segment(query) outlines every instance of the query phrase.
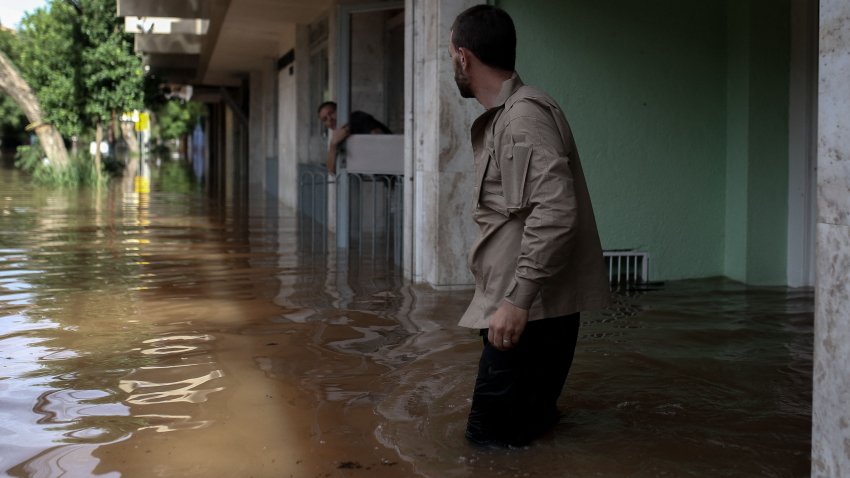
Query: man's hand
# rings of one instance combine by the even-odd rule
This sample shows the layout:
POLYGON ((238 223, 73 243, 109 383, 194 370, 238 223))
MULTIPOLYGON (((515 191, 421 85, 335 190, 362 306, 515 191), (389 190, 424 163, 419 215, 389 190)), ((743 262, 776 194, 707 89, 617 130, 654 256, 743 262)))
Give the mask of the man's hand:
POLYGON ((519 341, 522 333, 528 321, 528 311, 503 300, 500 306, 490 318, 489 323, 488 340, 492 346, 501 351, 511 350, 519 341))
POLYGON ((334 175, 336 174, 336 170, 337 150, 340 144, 346 140, 350 135, 350 128, 347 124, 333 131, 327 155, 326 156, 326 166, 329 174, 334 175))
POLYGON ((347 124, 333 131, 331 138, 331 146, 335 148, 339 146, 343 142, 350 136, 350 126, 347 124))

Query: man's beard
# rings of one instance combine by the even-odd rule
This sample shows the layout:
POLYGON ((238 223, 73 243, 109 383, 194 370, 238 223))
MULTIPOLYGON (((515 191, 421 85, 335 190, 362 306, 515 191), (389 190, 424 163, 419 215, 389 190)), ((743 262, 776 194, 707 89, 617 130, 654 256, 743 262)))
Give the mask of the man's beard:
POLYGON ((475 96, 472 90, 470 82, 468 76, 464 75, 455 64, 455 73, 454 78, 458 89, 460 94, 464 98, 474 98, 475 96))

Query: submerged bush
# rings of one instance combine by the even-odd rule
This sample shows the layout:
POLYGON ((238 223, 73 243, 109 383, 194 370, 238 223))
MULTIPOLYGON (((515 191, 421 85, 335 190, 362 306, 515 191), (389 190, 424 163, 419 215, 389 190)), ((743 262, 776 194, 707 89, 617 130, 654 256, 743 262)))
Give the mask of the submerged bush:
POLYGON ((100 185, 106 182, 106 176, 95 168, 94 163, 85 153, 78 153, 71 156, 68 166, 62 167, 52 166, 39 145, 21 146, 17 148, 15 165, 26 172, 32 175, 33 181, 41 185, 56 186, 100 185))
POLYGON ((158 184, 158 189, 164 192, 180 193, 187 194, 196 192, 200 190, 201 186, 195 178, 190 164, 183 161, 163 161, 158 169, 153 171, 153 182, 158 184))

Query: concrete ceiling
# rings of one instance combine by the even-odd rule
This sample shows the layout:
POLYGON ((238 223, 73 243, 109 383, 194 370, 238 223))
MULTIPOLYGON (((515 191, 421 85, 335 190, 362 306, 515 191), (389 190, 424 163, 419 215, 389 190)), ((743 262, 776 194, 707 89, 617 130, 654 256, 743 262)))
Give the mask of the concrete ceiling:
POLYGON ((185 38, 177 39, 144 40, 136 43, 151 65, 151 70, 168 80, 176 72, 173 67, 157 69, 157 57, 171 53, 197 53, 197 61, 184 63, 187 67, 180 70, 180 81, 192 76, 187 70, 194 72, 194 84, 234 86, 239 84, 246 73, 268 64, 294 46, 295 25, 312 23, 331 6, 331 0, 118 0, 119 16, 195 18, 208 18, 210 22, 207 34, 199 37, 200 42, 187 42, 185 38), (183 45, 180 51, 171 51, 162 45, 183 45), (198 45, 190 49, 186 48, 187 43, 198 45), (145 51, 145 45, 150 45, 151 51, 145 51))
POLYGON ((130 16, 145 17, 160 17, 195 18, 209 18, 209 8, 213 0, 117 0, 117 16, 122 17, 130 16))
POLYGON ((177 34, 160 35, 140 34, 135 35, 135 42, 134 47, 135 51, 140 52, 154 54, 179 54, 196 55, 200 54, 201 46, 201 37, 198 35, 177 33, 177 34))
POLYGON ((228 75, 239 75, 250 70, 259 68, 282 55, 285 51, 294 46, 295 28, 296 24, 308 24, 316 20, 330 5, 330 0, 232 0, 218 34, 218 40, 210 56, 204 76, 205 83, 214 80, 221 81, 228 75))

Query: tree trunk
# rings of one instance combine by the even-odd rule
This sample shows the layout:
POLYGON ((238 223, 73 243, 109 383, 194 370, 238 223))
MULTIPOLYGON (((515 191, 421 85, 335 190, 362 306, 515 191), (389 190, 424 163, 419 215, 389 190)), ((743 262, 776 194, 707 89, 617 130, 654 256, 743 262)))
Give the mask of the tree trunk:
POLYGON ((134 188, 134 177, 138 174, 140 154, 139 143, 138 138, 134 129, 134 124, 129 122, 120 122, 119 125, 122 137, 127 146, 128 152, 123 179, 123 190, 126 192, 132 192, 134 188))
POLYGON ((100 118, 96 119, 96 124, 95 145, 96 143, 94 160, 95 164, 95 170, 99 175, 101 171, 102 154, 101 151, 101 144, 103 141, 103 129, 102 122, 100 118))
POLYGON ((187 149, 189 135, 185 134, 181 134, 178 139, 179 143, 179 151, 180 159, 185 162, 191 162, 188 154, 188 147, 187 149))
POLYGON ((116 111, 113 109, 111 112, 110 123, 107 134, 107 141, 109 145, 109 149, 114 161, 117 157, 116 144, 116 136, 115 132, 117 125, 117 120, 116 111))
POLYGON ((40 105, 32 90, 5 54, 0 51, 0 90, 12 98, 28 119, 30 123, 30 127, 34 129, 37 135, 41 146, 52 166, 63 168, 68 165, 68 154, 61 136, 53 125, 44 122, 44 116, 41 110, 40 105))
POLYGON ((137 135, 135 131, 133 123, 125 122, 120 122, 120 128, 123 140, 126 144, 131 157, 139 154, 139 144, 137 135))

